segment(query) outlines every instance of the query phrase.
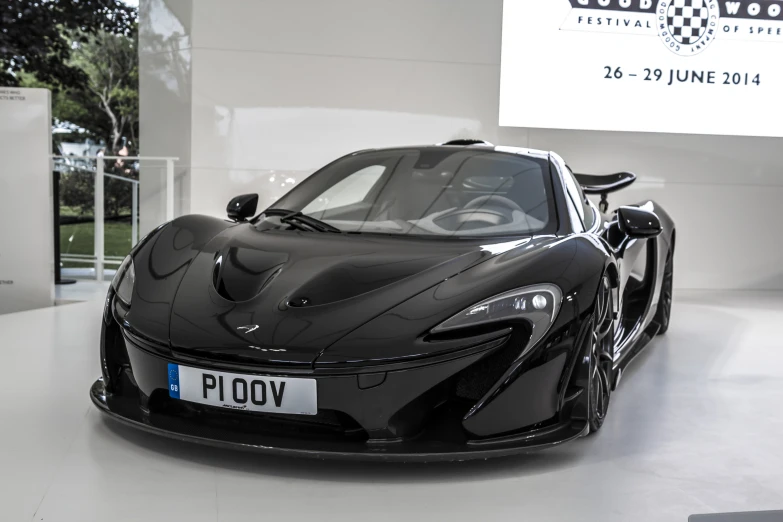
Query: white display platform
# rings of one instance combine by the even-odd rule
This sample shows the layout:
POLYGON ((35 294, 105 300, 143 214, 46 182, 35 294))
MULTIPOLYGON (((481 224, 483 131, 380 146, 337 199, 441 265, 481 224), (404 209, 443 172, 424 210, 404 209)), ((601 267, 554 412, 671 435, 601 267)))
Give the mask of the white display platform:
POLYGON ((51 109, 50 92, 45 89, 0 88, 0 314, 50 306, 54 304, 54 275, 51 146, 51 109))
MULTIPOLYGON (((783 395, 783 359, 777 324, 783 320, 783 292, 675 292, 672 321, 666 336, 656 337, 628 368, 612 398, 608 418, 598 433, 546 451, 503 459, 427 464, 362 463, 274 457, 208 447, 148 434, 106 418, 89 402, 88 388, 100 374, 99 350, 104 284, 92 301, 0 316, 0 360, 6 397, 0 436, 0 520, 59 522, 229 522, 273 521, 364 522, 435 521, 462 522, 685 522, 694 513, 781 509, 783 500, 780 399, 783 395)), ((66 300, 88 282, 81 283, 57 288, 66 300)))

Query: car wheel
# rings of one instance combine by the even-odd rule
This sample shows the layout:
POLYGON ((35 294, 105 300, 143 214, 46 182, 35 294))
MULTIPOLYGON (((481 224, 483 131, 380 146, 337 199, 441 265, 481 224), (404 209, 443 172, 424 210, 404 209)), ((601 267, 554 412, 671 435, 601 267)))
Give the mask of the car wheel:
POLYGON ((668 330, 670 319, 672 304, 673 274, 673 256, 671 251, 669 251, 664 271, 659 300, 654 318, 654 321, 661 326, 656 334, 661 335, 668 330))
POLYGON ((589 419, 591 432, 598 430, 602 426, 608 410, 613 381, 614 341, 614 317, 610 277, 605 275, 602 279, 596 299, 595 310, 592 320, 589 378, 589 419))

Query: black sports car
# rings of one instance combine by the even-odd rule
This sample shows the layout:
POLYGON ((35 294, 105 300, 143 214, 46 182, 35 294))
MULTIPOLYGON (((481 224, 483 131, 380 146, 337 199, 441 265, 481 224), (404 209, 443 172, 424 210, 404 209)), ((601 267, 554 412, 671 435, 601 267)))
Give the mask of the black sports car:
POLYGON ((174 438, 278 454, 381 460, 457 460, 505 455, 552 446, 600 429, 624 367, 654 335, 666 332, 670 318, 675 230, 671 218, 652 201, 606 213, 606 195, 635 181, 631 173, 596 176, 576 174, 555 153, 499 146, 476 140, 460 140, 439 145, 368 150, 349 154, 320 169, 255 218, 258 195, 239 196, 228 204, 228 221, 200 215, 184 216, 159 227, 138 243, 119 269, 106 299, 101 346, 102 377, 91 388, 92 401, 105 413, 128 424, 174 438), (598 208, 584 194, 602 194, 598 208))

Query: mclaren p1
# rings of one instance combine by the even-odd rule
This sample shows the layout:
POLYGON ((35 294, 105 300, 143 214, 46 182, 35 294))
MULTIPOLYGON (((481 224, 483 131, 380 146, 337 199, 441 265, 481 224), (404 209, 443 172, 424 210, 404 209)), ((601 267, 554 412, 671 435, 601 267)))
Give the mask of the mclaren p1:
POLYGON ((554 446, 600 430, 625 366, 656 335, 667 331, 671 313, 675 227, 667 212, 650 200, 608 211, 607 194, 632 184, 636 176, 627 172, 601 176, 576 173, 554 152, 497 146, 478 140, 460 140, 437 145, 366 150, 349 154, 320 169, 257 215, 258 195, 237 196, 228 204, 227 219, 197 215, 182 216, 157 228, 137 244, 118 270, 105 301, 100 350, 102 376, 91 386, 91 399, 100 410, 126 424, 177 439, 282 455, 397 461, 460 460, 507 455, 554 446), (601 196, 597 206, 587 195, 601 196))

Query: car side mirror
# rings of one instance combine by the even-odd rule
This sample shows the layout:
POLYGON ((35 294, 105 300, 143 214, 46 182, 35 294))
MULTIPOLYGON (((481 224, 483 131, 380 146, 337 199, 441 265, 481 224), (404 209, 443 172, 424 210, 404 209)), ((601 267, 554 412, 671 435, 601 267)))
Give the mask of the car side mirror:
POLYGON ((654 212, 636 207, 624 206, 617 209, 618 224, 620 231, 630 238, 647 238, 654 237, 661 233, 661 226, 659 218, 654 212))
POLYGON ((259 197, 257 194, 245 194, 232 198, 226 209, 229 219, 238 222, 242 222, 255 215, 259 197))

